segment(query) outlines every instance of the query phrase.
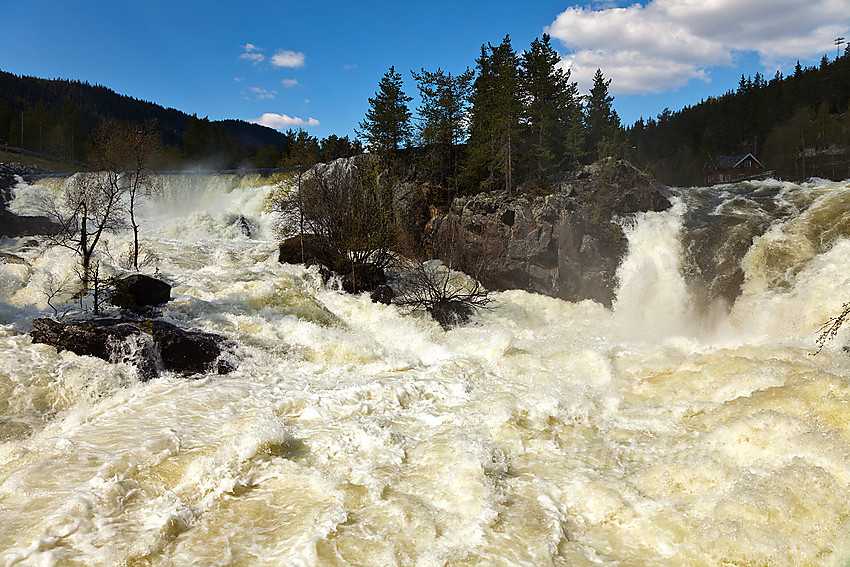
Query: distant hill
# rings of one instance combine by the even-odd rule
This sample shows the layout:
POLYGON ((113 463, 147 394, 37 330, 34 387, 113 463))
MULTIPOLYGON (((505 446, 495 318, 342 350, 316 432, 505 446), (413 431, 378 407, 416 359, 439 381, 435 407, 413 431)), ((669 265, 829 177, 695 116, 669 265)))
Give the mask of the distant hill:
POLYGON ((204 151, 215 152, 216 156, 231 164, 255 155, 258 149, 265 146, 275 146, 280 150, 287 145, 287 136, 268 127, 237 120, 212 121, 187 114, 181 111, 116 93, 107 87, 74 80, 37 78, 0 71, 0 144, 22 148, 74 161, 84 161, 87 153, 89 136, 103 119, 111 119, 142 124, 154 120, 163 145, 173 156, 180 155, 187 159, 205 158, 204 151), (208 135, 216 137, 215 143, 205 140, 190 140, 190 146, 202 153, 195 155, 185 155, 186 138, 191 129, 197 135, 208 135), (202 128, 190 128, 193 122, 202 128))

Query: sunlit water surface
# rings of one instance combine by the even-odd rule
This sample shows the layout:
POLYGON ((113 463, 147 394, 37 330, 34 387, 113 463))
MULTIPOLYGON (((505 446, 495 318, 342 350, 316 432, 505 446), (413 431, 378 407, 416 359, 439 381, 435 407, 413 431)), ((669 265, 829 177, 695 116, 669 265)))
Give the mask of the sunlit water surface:
MULTIPOLYGON (((592 302, 571 303, 519 291, 496 293, 491 308, 477 314, 469 325, 445 332, 432 320, 323 287, 316 271, 278 263, 272 216, 263 212, 264 198, 271 189, 261 178, 169 178, 163 195, 143 203, 142 246, 155 255, 149 267, 175 286, 163 317, 186 326, 219 333, 236 342, 237 371, 190 380, 168 376, 140 383, 134 369, 30 343, 31 318, 54 314, 46 298, 75 266, 72 251, 26 246, 25 239, 0 242, 29 264, 0 262, 0 565, 294 565, 828 566, 850 566, 850 362, 846 330, 813 357, 819 326, 850 298, 850 183, 814 182, 801 186, 773 182, 682 191, 670 212, 642 214, 628 224, 629 252, 619 271, 619 289, 613 310, 592 302), (705 274, 708 254, 735 261, 715 275, 705 274), (736 276, 735 293, 722 295, 736 276)), ((19 186, 13 208, 25 213, 46 186, 19 186)), ((115 255, 129 243, 128 235, 109 237, 115 255)))

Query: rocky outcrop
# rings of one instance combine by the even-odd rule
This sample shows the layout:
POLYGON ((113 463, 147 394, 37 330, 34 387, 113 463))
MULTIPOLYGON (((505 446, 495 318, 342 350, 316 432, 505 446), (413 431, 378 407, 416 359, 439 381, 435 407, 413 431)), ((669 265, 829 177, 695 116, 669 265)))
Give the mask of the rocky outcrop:
POLYGON ((14 197, 12 189, 16 182, 16 176, 34 174, 39 172, 36 168, 29 166, 23 166, 19 164, 0 164, 0 236, 15 237, 52 234, 58 233, 59 227, 48 218, 41 216, 23 216, 15 214, 7 210, 7 206, 14 197))
POLYGON ((523 289, 572 301, 592 299, 610 306, 614 296, 616 270, 625 252, 626 240, 618 219, 643 211, 660 211, 670 207, 667 190, 629 163, 611 161, 582 168, 554 187, 552 193, 544 196, 512 195, 505 192, 489 193, 455 199, 448 213, 434 218, 429 225, 429 236, 436 256, 448 264, 478 278, 490 289, 523 289))
POLYGON ((60 321, 44 318, 33 320, 34 329, 31 333, 33 342, 51 345, 61 351, 66 350, 82 355, 94 356, 113 363, 122 362, 134 364, 143 380, 153 378, 164 370, 187 376, 204 373, 226 374, 234 368, 224 351, 225 339, 219 335, 193 330, 185 330, 162 320, 137 320, 118 318, 100 318, 60 321))
POLYGON ((320 264, 325 284, 335 273, 339 280, 344 290, 349 293, 370 292, 385 284, 387 280, 384 270, 374 265, 368 264, 357 264, 352 268, 351 263, 347 257, 337 252, 327 245, 322 238, 311 235, 289 237, 279 244, 279 261, 283 263, 313 265, 320 264))

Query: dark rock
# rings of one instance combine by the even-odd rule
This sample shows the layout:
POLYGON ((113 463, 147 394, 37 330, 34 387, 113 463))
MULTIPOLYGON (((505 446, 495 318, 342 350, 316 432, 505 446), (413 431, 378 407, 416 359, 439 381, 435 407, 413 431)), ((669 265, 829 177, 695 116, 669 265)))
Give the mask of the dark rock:
POLYGON ((315 264, 320 264, 332 268, 344 262, 345 258, 328 246, 322 238, 311 235, 305 235, 288 238, 279 244, 279 262, 293 264, 304 264, 308 266, 315 264))
POLYGON ((59 225, 51 221, 49 218, 41 216, 21 216, 3 209, 0 213, 0 237, 4 236, 15 238, 24 236, 47 235, 53 235, 58 233, 60 229, 59 225))
POLYGON ((251 226, 245 216, 240 214, 234 224, 240 231, 244 235, 247 237, 252 237, 253 231, 251 226))
POLYGON ((24 259, 20 257, 13 254, 4 252, 0 252, 0 263, 5 264, 12 264, 29 265, 29 263, 24 259))
POLYGON ((342 287, 346 292, 351 293, 370 292, 385 284, 387 280, 384 270, 372 264, 359 264, 354 266, 353 270, 350 268, 341 274, 342 287))
POLYGON ((135 274, 113 281, 114 291, 110 299, 110 303, 121 308, 132 310, 149 306, 163 305, 170 300, 171 286, 165 282, 143 274, 135 274))
POLYGON ((33 174, 39 172, 36 168, 14 164, 0 164, 0 237, 4 236, 14 238, 23 236, 46 235, 53 235, 59 233, 60 227, 48 218, 41 216, 21 216, 7 210, 7 206, 14 199, 13 187, 17 181, 16 176, 33 174))
POLYGON ((219 335, 198 331, 185 330, 161 320, 139 320, 108 318, 59 321, 48 319, 33 319, 34 329, 31 334, 33 342, 51 345, 61 351, 66 350, 82 355, 94 356, 110 362, 124 362, 136 365, 142 378, 149 379, 159 374, 162 370, 174 372, 185 376, 213 372, 224 374, 232 370, 234 366, 222 356, 222 345, 226 340, 219 335))
POLYGON ((352 269, 350 260, 327 245, 323 239, 310 235, 306 235, 302 238, 297 236, 289 238, 279 244, 279 262, 295 264, 303 263, 308 266, 316 264, 320 265, 320 271, 325 284, 336 274, 340 279, 344 290, 349 293, 369 292, 386 283, 386 276, 384 270, 372 264, 358 264, 352 269))
POLYGON ((388 285, 384 284, 376 287, 372 292, 370 297, 373 303, 381 303, 387 305, 391 304, 395 294, 394 290, 388 285))
POLYGON ((431 221, 429 237, 438 258, 479 279, 490 289, 524 289, 572 301, 592 299, 611 306, 616 285, 615 274, 626 248, 626 238, 617 218, 643 211, 661 211, 670 207, 669 194, 665 188, 625 161, 609 162, 580 168, 566 179, 556 184, 552 193, 545 196, 513 196, 504 192, 484 193, 475 196, 455 199, 448 213, 431 221))

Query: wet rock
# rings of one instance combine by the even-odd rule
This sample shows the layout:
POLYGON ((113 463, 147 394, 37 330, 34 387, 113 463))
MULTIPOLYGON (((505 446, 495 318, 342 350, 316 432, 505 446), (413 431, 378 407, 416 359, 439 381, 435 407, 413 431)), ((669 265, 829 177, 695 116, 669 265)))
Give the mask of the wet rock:
POLYGON ((21 216, 7 210, 7 205, 12 201, 14 194, 12 189, 17 181, 16 176, 32 174, 39 172, 36 168, 14 164, 0 164, 0 237, 4 236, 14 238, 25 236, 44 235, 53 235, 59 233, 60 227, 48 218, 41 216, 21 216))
POLYGON ((3 209, 0 213, 0 237, 4 236, 15 238, 24 236, 47 235, 53 235, 58 233, 60 229, 59 225, 51 221, 49 218, 40 216, 24 216, 18 215, 3 209))
POLYGON ((5 264, 9 264, 30 265, 25 259, 13 254, 4 252, 0 252, 0 263, 5 264))
POLYGON ((143 380, 153 378, 164 370, 187 376, 204 373, 226 374, 233 369, 233 364, 227 359, 222 348, 226 340, 219 335, 193 330, 185 330, 161 320, 138 320, 114 318, 99 318, 58 321, 44 318, 33 320, 34 331, 30 332, 33 342, 51 345, 61 351, 67 350, 79 355, 94 356, 113 363, 124 362, 136 365, 143 380))
POLYGON ((240 214, 234 224, 240 231, 244 236, 251 238, 253 233, 252 227, 249 222, 244 215, 240 214))
POLYGON ((346 270, 341 275, 342 288, 349 293, 371 292, 385 284, 387 280, 384 270, 372 264, 359 264, 346 270))
POLYGON ((135 274, 113 281, 114 291, 110 299, 110 304, 126 309, 133 310, 144 307, 162 305, 170 301, 171 286, 165 282, 143 274, 135 274))
POLYGON ((319 264, 332 268, 344 261, 340 254, 331 249, 321 238, 311 235, 289 237, 279 244, 279 262, 293 264, 304 264, 308 266, 319 264))
POLYGON ((523 289, 572 301, 591 299, 608 305, 612 303, 616 286, 615 274, 626 248, 626 239, 618 219, 642 211, 661 211, 670 207, 669 194, 665 188, 625 161, 609 162, 580 168, 566 179, 554 185, 549 196, 511 195, 505 192, 484 193, 454 200, 448 213, 431 221, 429 238, 436 256, 445 262, 479 279, 491 290, 523 289))
POLYGON ((386 283, 386 276, 384 270, 372 264, 357 264, 352 268, 350 260, 327 245, 323 239, 310 235, 306 235, 302 238, 297 236, 289 238, 279 244, 279 262, 297 264, 302 263, 308 266, 318 264, 325 284, 335 275, 339 278, 344 290, 349 293, 369 292, 386 283))
POLYGON ((375 287, 370 296, 373 303, 381 303, 387 305, 391 304, 395 294, 394 290, 388 285, 384 284, 375 287))

